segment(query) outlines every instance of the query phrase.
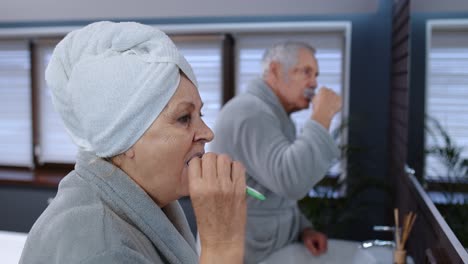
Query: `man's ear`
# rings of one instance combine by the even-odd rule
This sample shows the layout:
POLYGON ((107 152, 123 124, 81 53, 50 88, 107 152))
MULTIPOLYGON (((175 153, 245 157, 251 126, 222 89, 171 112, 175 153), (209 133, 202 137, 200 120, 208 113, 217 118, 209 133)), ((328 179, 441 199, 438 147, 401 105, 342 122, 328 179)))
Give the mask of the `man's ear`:
POLYGON ((275 61, 271 61, 269 67, 269 71, 274 81, 278 81, 281 76, 281 74, 282 68, 280 63, 275 61))
POLYGON ((270 76, 273 83, 280 83, 285 82, 286 78, 287 79, 286 74, 284 71, 284 65, 281 63, 277 61, 273 61, 270 63, 270 67, 269 69, 271 76, 270 76))

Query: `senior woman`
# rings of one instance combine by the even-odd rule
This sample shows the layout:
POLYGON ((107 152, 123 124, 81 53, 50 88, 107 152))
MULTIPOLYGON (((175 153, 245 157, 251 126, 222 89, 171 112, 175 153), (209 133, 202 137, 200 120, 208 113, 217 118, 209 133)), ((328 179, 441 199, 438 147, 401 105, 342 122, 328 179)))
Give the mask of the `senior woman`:
POLYGON ((210 153, 204 154, 204 144, 213 139, 213 133, 201 119, 202 102, 196 87, 197 83, 191 67, 164 33, 154 28, 136 23, 97 22, 68 34, 56 47, 46 71, 46 80, 52 91, 53 102, 73 140, 80 149, 74 170, 61 181, 55 198, 31 229, 19 263, 213 263, 221 261, 225 263, 241 263, 243 258, 246 209, 244 168, 240 163, 231 161, 229 157, 210 153), (194 240, 177 199, 190 194, 196 218, 202 247, 200 258, 196 252, 194 240))

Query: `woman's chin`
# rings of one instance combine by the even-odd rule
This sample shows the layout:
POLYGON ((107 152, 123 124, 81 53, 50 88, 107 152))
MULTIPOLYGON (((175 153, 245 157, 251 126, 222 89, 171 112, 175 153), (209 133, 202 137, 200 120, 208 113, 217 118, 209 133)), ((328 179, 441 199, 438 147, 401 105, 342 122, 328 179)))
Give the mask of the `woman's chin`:
POLYGON ((180 179, 179 190, 179 194, 182 196, 189 196, 189 187, 188 172, 188 168, 189 167, 185 166, 182 172, 180 179))

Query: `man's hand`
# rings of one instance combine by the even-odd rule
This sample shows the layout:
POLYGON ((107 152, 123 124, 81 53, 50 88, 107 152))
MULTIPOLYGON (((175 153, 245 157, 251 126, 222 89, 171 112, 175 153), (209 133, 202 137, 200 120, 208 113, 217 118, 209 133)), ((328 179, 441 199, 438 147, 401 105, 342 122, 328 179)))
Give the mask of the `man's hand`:
POLYGON ((326 253, 327 249, 327 236, 324 234, 320 232, 316 231, 311 228, 307 228, 302 231, 301 237, 303 242, 305 246, 314 256, 318 256, 324 253, 326 253))
POLYGON ((330 89, 326 87, 321 87, 317 95, 313 97, 312 101, 312 105, 313 113, 311 118, 319 123, 327 129, 329 129, 330 123, 334 115, 341 110, 342 104, 342 100, 340 96, 330 89))

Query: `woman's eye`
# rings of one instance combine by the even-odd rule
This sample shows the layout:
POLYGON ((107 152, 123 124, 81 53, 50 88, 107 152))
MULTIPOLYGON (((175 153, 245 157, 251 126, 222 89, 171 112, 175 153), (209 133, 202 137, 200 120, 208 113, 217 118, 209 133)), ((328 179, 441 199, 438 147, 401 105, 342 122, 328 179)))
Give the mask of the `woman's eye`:
POLYGON ((186 124, 184 123, 186 123, 190 122, 191 118, 190 115, 185 115, 183 116, 179 118, 178 117, 178 122, 186 124))

